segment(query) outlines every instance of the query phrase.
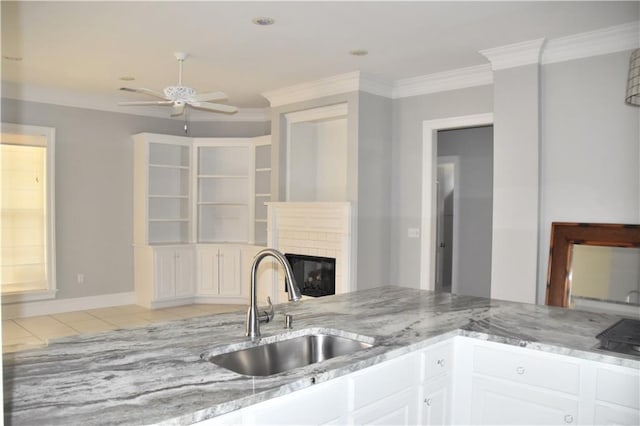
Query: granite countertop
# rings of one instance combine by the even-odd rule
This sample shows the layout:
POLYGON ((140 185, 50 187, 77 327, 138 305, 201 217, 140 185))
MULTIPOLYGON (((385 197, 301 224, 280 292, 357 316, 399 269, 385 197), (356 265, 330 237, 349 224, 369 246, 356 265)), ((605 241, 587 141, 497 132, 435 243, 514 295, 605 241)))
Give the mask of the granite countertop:
POLYGON ((596 335, 620 319, 613 315, 431 292, 398 287, 382 287, 374 289, 287 304, 277 305, 275 321, 261 326, 263 340, 274 339, 274 335, 312 328, 328 328, 375 338, 377 344, 369 349, 268 377, 251 377, 239 375, 201 359, 200 354, 220 352, 230 344, 247 344, 244 335, 245 317, 243 312, 215 315, 170 322, 134 329, 114 331, 55 340, 47 348, 4 354, 4 376, 5 422, 10 425, 59 424, 111 425, 116 424, 190 424, 309 386, 312 378, 319 383, 458 335, 463 335, 640 369, 640 360, 631 356, 614 354, 597 349, 596 335), (284 312, 294 315, 294 330, 283 330, 284 312))

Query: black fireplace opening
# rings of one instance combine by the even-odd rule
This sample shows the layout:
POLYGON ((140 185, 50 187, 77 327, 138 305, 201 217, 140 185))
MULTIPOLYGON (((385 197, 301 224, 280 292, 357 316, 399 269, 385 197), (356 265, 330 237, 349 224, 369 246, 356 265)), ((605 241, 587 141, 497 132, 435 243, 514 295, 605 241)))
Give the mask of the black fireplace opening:
POLYGON ((335 258, 331 258, 294 254, 286 253, 285 256, 291 265, 294 277, 303 295, 315 297, 327 296, 335 294, 335 258))

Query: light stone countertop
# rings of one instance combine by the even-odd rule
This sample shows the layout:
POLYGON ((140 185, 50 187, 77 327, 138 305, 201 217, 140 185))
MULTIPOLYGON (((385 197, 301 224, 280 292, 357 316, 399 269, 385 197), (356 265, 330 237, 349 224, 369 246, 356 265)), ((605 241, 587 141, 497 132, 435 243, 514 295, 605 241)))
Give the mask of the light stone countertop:
POLYGON ((431 292, 398 287, 383 287, 375 289, 275 306, 276 314, 274 322, 260 325, 264 341, 274 340, 279 333, 299 333, 310 328, 332 329, 374 338, 376 342, 373 348, 268 377, 250 377, 237 374, 201 359, 200 354, 226 351, 230 346, 246 346, 244 313, 240 312, 187 319, 138 328, 58 339, 45 348, 4 354, 4 396, 5 424, 10 425, 39 425, 190 424, 309 386, 313 377, 317 383, 326 381, 458 335, 462 335, 639 369, 640 358, 597 350, 596 335, 620 319, 613 315, 431 292), (283 330, 284 312, 294 315, 294 330, 283 330))

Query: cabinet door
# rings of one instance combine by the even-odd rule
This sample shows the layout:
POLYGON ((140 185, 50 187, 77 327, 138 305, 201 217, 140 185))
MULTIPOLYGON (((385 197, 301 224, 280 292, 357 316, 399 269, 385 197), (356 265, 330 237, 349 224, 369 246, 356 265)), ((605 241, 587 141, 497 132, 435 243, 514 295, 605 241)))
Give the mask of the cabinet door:
POLYGON ((640 411, 620 406, 611 405, 609 406, 601 404, 596 404, 594 424, 601 425, 621 425, 636 426, 640 424, 640 411))
POLYGON ((198 247, 198 291, 199 295, 208 296, 217 296, 219 293, 219 262, 220 254, 218 248, 202 248, 198 247))
POLYGON ((420 406, 420 419, 419 424, 424 425, 443 425, 450 424, 448 413, 448 409, 450 390, 450 377, 446 375, 425 383, 422 387, 422 392, 420 406))
POLYGON ((173 298, 175 295, 175 282, 176 272, 175 251, 172 249, 154 249, 154 280, 153 284, 154 290, 154 300, 164 300, 173 298))
POLYGON ((219 263, 219 292, 221 296, 241 296, 242 292, 241 283, 242 285, 241 268, 241 249, 234 247, 228 247, 226 248, 220 248, 219 253, 220 255, 218 259, 219 263))
POLYGON ((257 404, 244 410, 244 424, 285 425, 307 425, 346 424, 348 409, 348 387, 346 378, 339 378, 322 383, 276 398, 257 404))
POLYGON ((477 425, 558 425, 575 423, 578 416, 578 403, 577 399, 560 396, 557 392, 536 389, 532 387, 513 383, 501 380, 494 380, 486 378, 482 378, 475 376, 472 381, 471 423, 477 425))
MULTIPOLYGON (((418 407, 419 389, 416 385, 403 391, 365 406, 354 412, 352 416, 353 424, 358 425, 413 425, 417 424, 418 416, 418 407)), ((384 387, 386 383, 379 383, 378 386, 384 387)))
POLYGON ((194 278, 195 262, 193 249, 177 249, 175 252, 175 297, 186 297, 193 296, 195 292, 195 282, 194 278))

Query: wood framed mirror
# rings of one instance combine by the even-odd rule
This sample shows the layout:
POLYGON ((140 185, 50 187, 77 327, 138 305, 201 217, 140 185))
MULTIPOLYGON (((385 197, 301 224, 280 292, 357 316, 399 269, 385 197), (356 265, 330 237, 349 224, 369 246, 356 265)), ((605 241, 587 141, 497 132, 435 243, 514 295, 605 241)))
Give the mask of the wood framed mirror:
POLYGON ((570 307, 571 287, 572 261, 575 245, 579 245, 609 247, 640 248, 640 225, 634 224, 569 223, 559 222, 553 222, 552 226, 546 294, 546 305, 570 307))

